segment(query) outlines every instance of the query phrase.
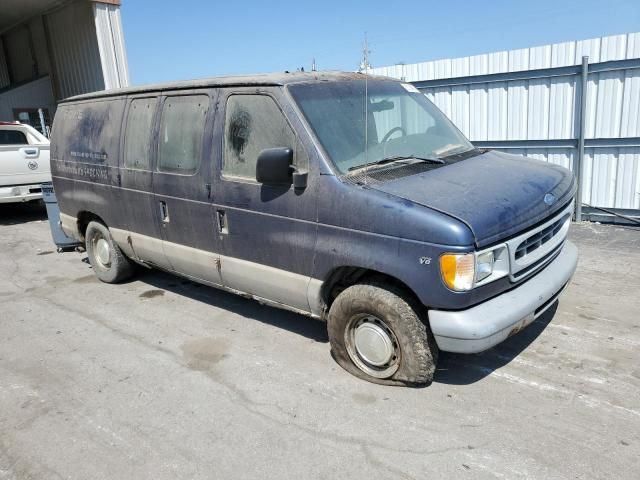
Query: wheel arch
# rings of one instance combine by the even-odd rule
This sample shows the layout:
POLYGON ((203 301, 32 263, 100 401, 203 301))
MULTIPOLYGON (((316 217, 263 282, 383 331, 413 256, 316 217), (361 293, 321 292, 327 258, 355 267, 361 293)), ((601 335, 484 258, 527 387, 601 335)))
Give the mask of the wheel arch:
POLYGON ((383 272, 368 268, 353 266, 341 266, 335 268, 329 272, 322 284, 320 291, 320 295, 322 303, 326 312, 328 312, 333 302, 338 295, 347 288, 353 285, 369 281, 374 281, 387 284, 403 290, 409 294, 421 305, 418 295, 406 283, 394 276, 383 272))
POLYGON ((85 236, 88 225, 91 221, 96 221, 106 226, 107 226, 106 222, 99 216, 91 211, 83 210, 78 213, 77 218, 77 228, 83 242, 86 240, 86 236, 85 236))

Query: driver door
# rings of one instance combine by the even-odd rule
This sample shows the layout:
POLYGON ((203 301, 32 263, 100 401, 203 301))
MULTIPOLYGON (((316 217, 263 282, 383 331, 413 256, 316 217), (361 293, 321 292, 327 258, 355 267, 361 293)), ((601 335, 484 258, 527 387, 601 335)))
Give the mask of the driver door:
POLYGON ((294 149, 294 162, 300 169, 307 169, 309 160, 306 150, 280 105, 286 102, 280 89, 228 89, 222 92, 220 102, 224 122, 219 122, 217 132, 220 149, 220 175, 215 196, 217 227, 222 244, 221 268, 223 281, 226 286, 305 311, 310 311, 307 290, 312 270, 317 229, 316 216, 317 185, 311 171, 307 187, 299 192, 290 185, 280 186, 263 185, 256 181, 256 162, 258 154, 265 148, 286 147, 294 149))

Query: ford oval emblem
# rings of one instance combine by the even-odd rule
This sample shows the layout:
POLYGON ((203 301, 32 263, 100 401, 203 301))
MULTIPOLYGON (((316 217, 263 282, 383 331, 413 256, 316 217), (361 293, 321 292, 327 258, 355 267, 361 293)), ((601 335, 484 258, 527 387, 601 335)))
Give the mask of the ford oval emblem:
POLYGON ((29 161, 27 165, 29 169, 34 170, 36 170, 38 167, 38 163, 35 161, 29 161))
POLYGON ((547 193, 544 197, 543 202, 549 206, 553 205, 555 203, 556 199, 555 195, 554 195, 551 193, 547 193))

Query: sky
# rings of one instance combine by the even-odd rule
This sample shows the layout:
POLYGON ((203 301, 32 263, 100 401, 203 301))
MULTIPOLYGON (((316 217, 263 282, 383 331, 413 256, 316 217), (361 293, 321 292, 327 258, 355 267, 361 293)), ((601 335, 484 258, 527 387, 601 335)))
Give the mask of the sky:
POLYGON ((132 85, 165 81, 191 79, 233 74, 260 73, 311 68, 313 58, 319 70, 356 70, 361 60, 365 34, 369 43, 370 63, 373 67, 448 58, 640 31, 640 0, 558 0, 412 1, 351 1, 347 0, 293 1, 270 1, 156 0, 152 1, 122 0, 121 10, 132 85))

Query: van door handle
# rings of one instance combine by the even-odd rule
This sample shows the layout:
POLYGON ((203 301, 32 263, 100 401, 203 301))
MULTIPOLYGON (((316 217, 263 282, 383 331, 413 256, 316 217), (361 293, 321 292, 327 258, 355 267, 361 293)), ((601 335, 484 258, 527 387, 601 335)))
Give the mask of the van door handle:
POLYGON ((160 211, 161 219, 163 223, 169 223, 170 219, 169 218, 169 213, 168 208, 165 201, 161 201, 159 202, 160 206, 160 211))
POLYGON ((217 221, 218 225, 219 233, 224 234, 229 234, 227 220, 226 218, 226 214, 224 210, 217 210, 217 221))

